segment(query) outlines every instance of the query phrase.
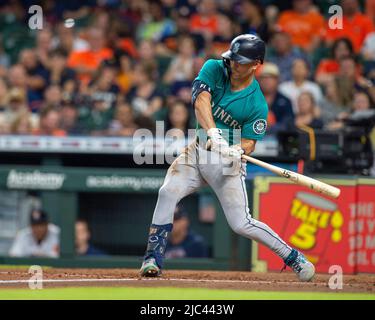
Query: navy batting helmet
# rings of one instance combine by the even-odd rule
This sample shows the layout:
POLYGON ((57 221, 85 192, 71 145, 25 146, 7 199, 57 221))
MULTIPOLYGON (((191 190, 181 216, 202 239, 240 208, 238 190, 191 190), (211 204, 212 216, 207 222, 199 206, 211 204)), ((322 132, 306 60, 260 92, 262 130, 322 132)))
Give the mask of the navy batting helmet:
POLYGON ((258 37, 254 35, 248 34, 244 34, 239 36, 238 36, 232 40, 229 50, 223 53, 222 56, 225 60, 233 60, 241 64, 245 64, 253 62, 259 60, 263 64, 265 53, 265 42, 258 37))

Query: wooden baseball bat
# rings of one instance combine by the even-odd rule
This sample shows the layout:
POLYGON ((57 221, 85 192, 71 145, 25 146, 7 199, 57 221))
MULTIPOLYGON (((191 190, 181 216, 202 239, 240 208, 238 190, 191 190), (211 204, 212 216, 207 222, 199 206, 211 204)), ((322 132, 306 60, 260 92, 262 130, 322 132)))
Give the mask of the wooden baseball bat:
POLYGON ((338 198, 340 194, 340 189, 320 181, 306 176, 295 172, 291 171, 275 166, 254 158, 246 155, 242 155, 242 158, 252 163, 262 167, 280 176, 288 179, 299 185, 305 186, 316 192, 326 195, 333 198, 338 198))

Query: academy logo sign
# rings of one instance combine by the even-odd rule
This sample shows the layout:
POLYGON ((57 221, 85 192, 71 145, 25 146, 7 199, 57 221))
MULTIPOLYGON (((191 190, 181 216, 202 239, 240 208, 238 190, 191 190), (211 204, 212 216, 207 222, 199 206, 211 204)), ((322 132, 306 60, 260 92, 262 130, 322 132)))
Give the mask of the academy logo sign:
POLYGON ((7 177, 7 182, 6 186, 10 189, 26 189, 57 190, 61 188, 66 178, 66 174, 52 173, 45 173, 35 170, 31 172, 20 172, 16 170, 11 170, 7 177))
POLYGON ((133 190, 138 191, 146 189, 151 190, 158 190, 163 183, 164 177, 140 177, 142 178, 125 176, 112 175, 110 176, 88 176, 86 180, 86 186, 89 188, 102 188, 119 189, 128 188, 133 190))

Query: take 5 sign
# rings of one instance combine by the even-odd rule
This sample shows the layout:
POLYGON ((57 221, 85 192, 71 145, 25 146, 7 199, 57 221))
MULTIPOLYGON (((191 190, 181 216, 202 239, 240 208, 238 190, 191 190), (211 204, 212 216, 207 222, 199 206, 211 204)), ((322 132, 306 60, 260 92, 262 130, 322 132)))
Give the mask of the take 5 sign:
MULTIPOLYGON (((268 225, 284 239, 288 244, 304 253, 315 266, 318 272, 327 273, 331 265, 340 265, 346 275, 359 272, 375 273, 375 180, 366 179, 354 180, 337 179, 324 181, 340 188, 342 193, 338 199, 332 199, 290 182, 283 178, 269 177, 255 177, 254 184, 253 216, 268 225)), ((253 241, 252 259, 253 271, 279 271, 284 264, 271 250, 253 241)))

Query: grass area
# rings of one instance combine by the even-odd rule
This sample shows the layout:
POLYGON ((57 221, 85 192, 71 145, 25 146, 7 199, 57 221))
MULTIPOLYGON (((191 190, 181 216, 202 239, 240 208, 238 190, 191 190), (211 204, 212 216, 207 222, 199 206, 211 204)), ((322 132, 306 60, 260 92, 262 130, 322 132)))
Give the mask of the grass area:
MULTIPOLYGON (((17 270, 21 269, 22 270, 26 269, 27 270, 32 266, 30 265, 1 265, 0 263, 0 270, 2 269, 17 270)), ((48 266, 40 266, 43 270, 52 269, 52 267, 48 266)))
POLYGON ((21 265, 1 265, 0 263, 0 269, 13 269, 17 270, 18 269, 27 269, 31 266, 21 265))
POLYGON ((69 299, 74 300, 153 300, 157 299, 166 300, 176 299, 181 300, 189 299, 194 300, 211 300, 218 299, 229 300, 233 299, 244 300, 344 300, 375 300, 375 294, 346 293, 336 292, 329 293, 313 292, 278 292, 227 290, 217 289, 193 288, 169 288, 165 287, 157 288, 108 287, 70 287, 68 288, 48 288, 40 290, 20 289, 0 289, 0 300, 36 299, 61 300, 69 299))

